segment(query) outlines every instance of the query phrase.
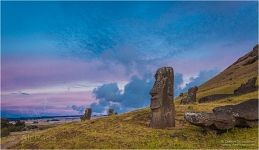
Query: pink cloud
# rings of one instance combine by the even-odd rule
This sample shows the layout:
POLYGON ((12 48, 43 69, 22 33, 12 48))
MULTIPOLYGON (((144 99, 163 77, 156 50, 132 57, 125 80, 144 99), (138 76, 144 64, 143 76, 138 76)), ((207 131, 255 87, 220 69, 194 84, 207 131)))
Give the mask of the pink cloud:
POLYGON ((91 92, 69 92, 65 93, 37 94, 28 95, 16 94, 12 94, 2 95, 1 100, 1 106, 2 110, 22 113, 33 112, 34 114, 41 113, 53 113, 61 115, 64 113, 68 113, 68 115, 74 114, 78 114, 78 112, 73 110, 72 110, 71 106, 74 105, 78 105, 89 106, 94 102, 96 101, 91 92))
POLYGON ((76 59, 63 59, 29 58, 4 58, 2 65, 2 79, 1 77, 2 85, 2 90, 14 90, 34 87, 38 87, 48 85, 53 85, 62 83, 66 83, 72 81, 88 80, 92 82, 115 81, 119 81, 124 80, 130 78, 125 74, 125 70, 122 66, 113 64, 113 66, 108 69, 103 68, 104 64, 99 61, 90 61, 88 62, 76 59))

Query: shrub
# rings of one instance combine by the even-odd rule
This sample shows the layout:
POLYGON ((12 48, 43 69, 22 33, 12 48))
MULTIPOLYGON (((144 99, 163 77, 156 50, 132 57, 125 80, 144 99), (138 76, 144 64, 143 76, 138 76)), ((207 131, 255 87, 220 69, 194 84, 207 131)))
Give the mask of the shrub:
POLYGON ((9 135, 10 133, 10 129, 8 128, 1 128, 1 137, 4 137, 9 135))

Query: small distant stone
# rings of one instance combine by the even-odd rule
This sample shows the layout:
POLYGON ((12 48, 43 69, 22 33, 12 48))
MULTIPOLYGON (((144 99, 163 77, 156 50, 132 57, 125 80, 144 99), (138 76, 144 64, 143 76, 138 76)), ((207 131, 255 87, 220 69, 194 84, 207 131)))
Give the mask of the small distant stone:
POLYGON ((91 119, 92 109, 90 108, 86 108, 85 111, 84 115, 80 118, 82 120, 80 121, 89 120, 91 119))

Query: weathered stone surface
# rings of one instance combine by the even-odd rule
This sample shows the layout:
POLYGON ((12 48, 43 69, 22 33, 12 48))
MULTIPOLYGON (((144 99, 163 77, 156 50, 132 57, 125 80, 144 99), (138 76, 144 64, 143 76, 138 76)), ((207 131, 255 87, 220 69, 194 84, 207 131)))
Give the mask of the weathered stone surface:
POLYGON ((173 100, 174 96, 173 92, 174 76, 173 68, 169 67, 163 67, 159 69, 158 69, 155 75, 156 80, 153 87, 150 92, 151 97, 152 95, 150 109, 151 107, 152 115, 150 125, 153 128, 159 128, 174 127, 175 125, 175 109, 173 100))
POLYGON ((114 111, 114 109, 110 108, 108 110, 108 114, 107 112, 108 116, 115 114, 114 111))
POLYGON ((198 102, 201 103, 211 102, 217 100, 229 97, 233 96, 233 94, 215 94, 207 96, 206 96, 199 99, 198 102))
POLYGON ((92 109, 90 108, 86 108, 85 111, 84 115, 80 118, 82 122, 83 121, 86 120, 90 120, 91 118, 92 109))
POLYGON ((196 86, 188 89, 188 94, 186 98, 182 98, 181 103, 182 104, 188 104, 196 102, 196 94, 198 90, 198 87, 196 86))
POLYGON ((185 113, 184 118, 190 123, 197 126, 200 126, 204 128, 219 130, 225 130, 230 129, 234 127, 250 127, 257 126, 258 122, 258 99, 251 99, 249 100, 236 105, 228 105, 214 108, 212 113, 203 112, 197 113, 189 112, 185 113))
POLYGON ((237 95, 243 94, 258 90, 258 86, 257 88, 256 83, 257 77, 256 77, 249 79, 245 84, 241 84, 241 86, 235 90, 234 89, 234 94, 237 95))
POLYGON ((185 95, 182 93, 180 93, 179 97, 183 97, 185 95))

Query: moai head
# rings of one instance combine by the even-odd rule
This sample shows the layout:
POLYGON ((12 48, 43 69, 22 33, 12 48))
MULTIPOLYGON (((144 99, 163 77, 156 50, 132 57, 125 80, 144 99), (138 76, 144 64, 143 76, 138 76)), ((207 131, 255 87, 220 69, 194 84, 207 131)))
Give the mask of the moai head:
POLYGON ((159 108, 169 102, 170 103, 172 102, 173 98, 173 68, 171 67, 163 67, 159 69, 158 69, 155 75, 155 82, 153 87, 150 92, 151 97, 151 103, 150 107, 151 109, 155 109, 159 108), (169 101, 166 99, 170 99, 169 101))
POLYGON ((188 93, 188 94, 192 94, 197 92, 198 91, 198 87, 196 86, 191 88, 189 88, 188 93))
POLYGON ((254 78, 249 79, 247 83, 247 85, 251 87, 255 87, 256 85, 256 83, 257 77, 252 77, 254 78))
POLYGON ((81 117, 82 122, 84 120, 90 120, 91 116, 92 110, 91 108, 86 108, 85 110, 85 114, 81 117))
POLYGON ((108 109, 108 114, 109 116, 114 114, 114 110, 111 108, 108 109))
POLYGON ((175 113, 173 101, 173 95, 174 97, 173 90, 173 82, 174 78, 173 73, 173 68, 169 67, 163 67, 159 69, 158 69, 155 75, 156 80, 153 87, 150 92, 151 98, 151 103, 150 107, 152 112, 150 126, 153 128, 159 128, 174 127, 175 125, 175 113))
POLYGON ((197 102, 196 101, 196 92, 198 91, 198 87, 196 86, 188 89, 187 103, 197 102))
POLYGON ((183 97, 185 95, 182 93, 180 93, 179 97, 183 97))

